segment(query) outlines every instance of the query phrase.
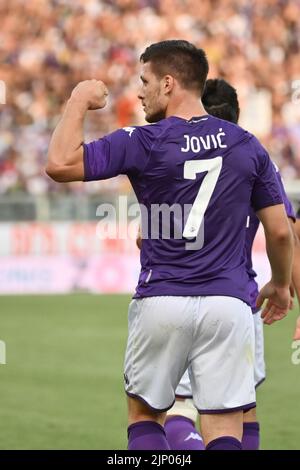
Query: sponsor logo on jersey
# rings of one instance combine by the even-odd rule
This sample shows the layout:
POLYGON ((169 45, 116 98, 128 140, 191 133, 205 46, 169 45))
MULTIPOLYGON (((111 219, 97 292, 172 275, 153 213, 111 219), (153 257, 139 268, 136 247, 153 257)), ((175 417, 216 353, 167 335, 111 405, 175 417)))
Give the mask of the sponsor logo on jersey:
POLYGON ((135 127, 125 127, 122 129, 126 132, 128 132, 130 137, 131 137, 132 133, 136 130, 135 127))
POLYGON ((202 441, 202 440, 201 436, 197 433, 195 433, 191 432, 188 437, 183 440, 186 441, 193 439, 191 440, 197 440, 202 441))

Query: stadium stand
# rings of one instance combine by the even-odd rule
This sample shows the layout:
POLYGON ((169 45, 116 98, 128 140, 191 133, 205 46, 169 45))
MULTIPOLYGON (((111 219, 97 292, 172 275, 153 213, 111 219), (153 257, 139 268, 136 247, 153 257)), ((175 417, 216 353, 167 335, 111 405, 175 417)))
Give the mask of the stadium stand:
MULTIPOLYGON (((111 99, 105 112, 91 113, 86 126, 87 140, 94 139, 121 126, 143 123, 143 115, 136 97, 138 74, 136 63, 140 53, 148 43, 177 36, 191 41, 206 49, 211 66, 210 77, 223 76, 238 89, 242 108, 241 124, 258 135, 278 165, 285 180, 300 179, 300 90, 300 67, 299 54, 300 44, 299 3, 292 1, 203 0, 199 3, 192 0, 118 0, 111 1, 86 0, 32 0, 28 2, 13 0, 0 5, 1 24, 0 41, 0 77, 7 85, 7 104, 1 105, 0 120, 0 191, 1 195, 25 193, 30 197, 59 193, 72 195, 129 192, 129 186, 124 179, 86 185, 79 184, 57 185, 44 175, 44 161, 50 135, 66 98, 77 82, 92 77, 104 80, 109 87, 111 99)), ((34 210, 33 219, 38 211, 34 210)))

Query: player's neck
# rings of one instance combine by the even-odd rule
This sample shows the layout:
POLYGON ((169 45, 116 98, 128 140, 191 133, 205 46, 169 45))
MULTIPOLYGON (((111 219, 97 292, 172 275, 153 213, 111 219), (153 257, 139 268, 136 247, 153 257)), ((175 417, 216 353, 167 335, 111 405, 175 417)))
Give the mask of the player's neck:
POLYGON ((188 120, 194 117, 199 116, 208 115, 200 100, 186 95, 184 100, 170 102, 167 110, 166 117, 175 116, 188 120))

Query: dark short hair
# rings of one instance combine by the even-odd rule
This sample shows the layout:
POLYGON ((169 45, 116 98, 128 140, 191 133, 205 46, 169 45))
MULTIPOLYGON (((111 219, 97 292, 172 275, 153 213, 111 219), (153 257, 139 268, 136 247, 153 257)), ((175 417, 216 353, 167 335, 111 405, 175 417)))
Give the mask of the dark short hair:
POLYGON ((187 41, 183 40, 166 40, 150 45, 140 57, 140 61, 144 63, 151 62, 152 72, 159 77, 169 74, 175 77, 183 88, 190 90, 196 90, 201 96, 205 83, 209 68, 205 52, 187 41))
POLYGON ((209 79, 206 83, 204 91, 202 97, 202 102, 205 108, 208 113, 214 116, 234 123, 238 122, 240 110, 239 105, 237 93, 235 89, 227 82, 223 79, 209 79))

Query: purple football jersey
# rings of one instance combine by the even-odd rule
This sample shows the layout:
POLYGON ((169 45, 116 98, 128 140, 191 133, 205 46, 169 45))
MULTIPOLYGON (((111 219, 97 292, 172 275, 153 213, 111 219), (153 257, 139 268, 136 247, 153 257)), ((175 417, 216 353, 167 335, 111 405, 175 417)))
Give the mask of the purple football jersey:
MULTIPOLYGON (((246 264, 247 269, 249 277, 249 282, 248 286, 250 299, 250 303, 253 313, 257 312, 258 310, 256 306, 256 300, 259 292, 258 285, 255 279, 257 275, 253 268, 252 259, 252 248, 253 244, 260 222, 252 208, 249 217, 249 222, 246 234, 246 242, 245 246, 247 263, 246 264)), ((285 191, 281 176, 278 168, 274 165, 284 204, 286 212, 288 217, 295 221, 296 219, 294 210, 290 201, 285 191)))
POLYGON ((151 125, 121 129, 97 141, 84 145, 85 181, 106 179, 121 174, 127 174, 139 202, 148 212, 143 214, 142 227, 141 271, 135 297, 167 295, 178 296, 220 295, 236 297, 249 303, 248 282, 245 253, 246 222, 251 206, 256 210, 283 202, 273 165, 267 153, 254 136, 234 124, 208 115, 187 120, 173 116, 151 125), (162 206, 182 209, 181 214, 170 215, 170 236, 164 236, 164 223, 161 219, 160 210, 162 206), (156 227, 153 234, 152 226, 156 227))

